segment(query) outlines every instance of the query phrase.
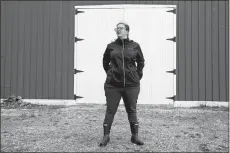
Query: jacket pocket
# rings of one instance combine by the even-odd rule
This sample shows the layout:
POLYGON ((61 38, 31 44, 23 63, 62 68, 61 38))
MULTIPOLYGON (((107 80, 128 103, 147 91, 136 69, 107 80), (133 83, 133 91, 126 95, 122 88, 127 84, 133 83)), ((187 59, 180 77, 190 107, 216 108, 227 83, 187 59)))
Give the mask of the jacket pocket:
POLYGON ((114 68, 112 68, 108 70, 107 73, 107 77, 106 82, 109 83, 114 84, 123 82, 122 81, 122 79, 120 73, 119 74, 118 69, 114 68))
POLYGON ((134 78, 138 81, 140 80, 140 78, 137 72, 138 71, 131 71, 132 74, 134 78))
POLYGON ((109 73, 112 73, 110 72, 112 68, 111 68, 109 69, 108 70, 106 73, 108 77, 109 73))
POLYGON ((118 83, 122 82, 122 79, 121 74, 119 69, 115 68, 114 67, 111 71, 112 77, 112 82, 114 83, 118 83))
POLYGON ((106 74, 107 74, 106 79, 106 83, 109 83, 111 81, 112 77, 112 71, 111 73, 112 69, 109 69, 106 74))
POLYGON ((130 84, 136 83, 135 84, 139 83, 139 77, 136 71, 128 71, 127 76, 127 84, 129 81, 129 85, 130 84))

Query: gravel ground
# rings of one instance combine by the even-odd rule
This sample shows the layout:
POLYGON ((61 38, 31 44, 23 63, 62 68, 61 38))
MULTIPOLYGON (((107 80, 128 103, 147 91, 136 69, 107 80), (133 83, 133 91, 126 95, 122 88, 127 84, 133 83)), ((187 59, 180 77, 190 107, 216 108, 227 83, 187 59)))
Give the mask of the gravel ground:
POLYGON ((225 108, 174 108, 165 106, 147 105, 138 105, 138 114, 140 125, 139 134, 141 138, 145 143, 144 147, 131 144, 130 139, 131 135, 127 117, 124 106, 120 105, 114 120, 111 132, 111 142, 105 147, 99 147, 98 144, 102 137, 103 131, 102 127, 105 111, 105 105, 89 104, 78 104, 80 105, 65 107, 50 107, 31 109, 7 109, 1 108, 1 152, 35 152, 122 152, 229 152, 229 110, 225 108))

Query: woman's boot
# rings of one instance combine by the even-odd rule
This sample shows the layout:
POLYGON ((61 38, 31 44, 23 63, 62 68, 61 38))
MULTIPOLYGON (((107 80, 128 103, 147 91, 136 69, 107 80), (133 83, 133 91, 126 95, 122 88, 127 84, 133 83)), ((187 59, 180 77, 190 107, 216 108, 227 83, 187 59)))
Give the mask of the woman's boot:
POLYGON ((131 142, 137 145, 144 145, 144 141, 143 143, 139 138, 138 134, 138 130, 139 126, 138 123, 130 122, 130 126, 132 135, 131 138, 131 142))
POLYGON ((101 141, 99 145, 100 147, 105 146, 106 146, 109 141, 110 141, 110 137, 109 137, 111 126, 107 125, 109 124, 104 124, 103 127, 104 131, 104 135, 102 140, 101 141))

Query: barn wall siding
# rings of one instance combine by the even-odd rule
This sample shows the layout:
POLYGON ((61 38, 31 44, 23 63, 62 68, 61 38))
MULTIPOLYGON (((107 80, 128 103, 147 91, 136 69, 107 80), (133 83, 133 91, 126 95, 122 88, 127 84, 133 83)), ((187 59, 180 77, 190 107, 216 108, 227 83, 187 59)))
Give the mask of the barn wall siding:
POLYGON ((225 70, 226 74, 226 78, 225 76, 226 82, 225 81, 226 85, 225 87, 226 89, 226 98, 229 102, 229 1, 227 2, 225 2, 225 13, 226 11, 225 15, 226 19, 225 17, 225 27, 224 25, 225 31, 225 35, 226 41, 225 45, 226 43, 225 54, 226 56, 225 57, 226 65, 225 63, 226 72, 225 70))
POLYGON ((177 1, 173 0, 161 1, 151 1, 148 0, 144 1, 1 1, 1 12, 1 98, 4 98, 12 94, 19 95, 24 98, 41 99, 73 99, 74 81, 73 69, 74 69, 74 5, 124 4, 156 4, 160 5, 164 4, 173 5, 177 5, 177 65, 177 77, 176 100, 183 101, 229 101, 229 29, 229 2, 224 0, 216 1, 177 1))

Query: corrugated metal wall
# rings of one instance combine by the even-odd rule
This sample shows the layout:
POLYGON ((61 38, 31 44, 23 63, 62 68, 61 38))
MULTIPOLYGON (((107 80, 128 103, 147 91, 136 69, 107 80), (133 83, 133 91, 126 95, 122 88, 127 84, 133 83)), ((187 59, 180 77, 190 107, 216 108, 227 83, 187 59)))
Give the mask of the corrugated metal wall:
POLYGON ((204 101, 229 101, 229 14, 229 2, 224 0, 214 1, 171 1, 166 1, 36 1, 1 1, 1 99, 12 94, 19 95, 24 98, 41 99, 73 99, 73 85, 74 77, 73 73, 74 65, 74 5, 111 4, 174 4, 178 6, 177 15, 177 83, 176 100, 185 101, 197 100, 204 101))
POLYGON ((73 63, 74 65, 73 57, 74 51, 73 46, 74 42, 73 39, 74 35, 72 18, 73 10, 70 2, 52 1, 27 1, 23 2, 17 1, 2 1, 1 24, 1 44, 2 42, 1 51, 1 98, 11 94, 20 95, 24 98, 40 99, 62 99, 73 98, 73 63))

